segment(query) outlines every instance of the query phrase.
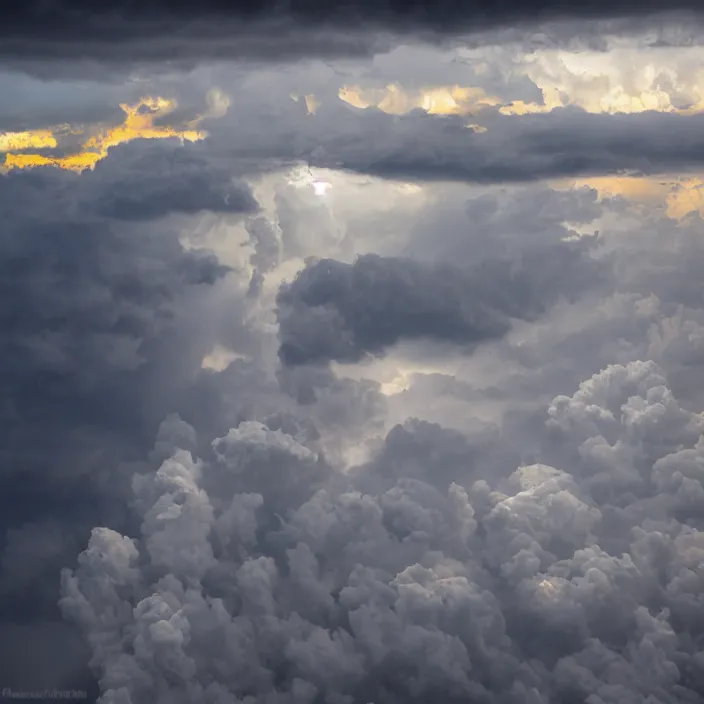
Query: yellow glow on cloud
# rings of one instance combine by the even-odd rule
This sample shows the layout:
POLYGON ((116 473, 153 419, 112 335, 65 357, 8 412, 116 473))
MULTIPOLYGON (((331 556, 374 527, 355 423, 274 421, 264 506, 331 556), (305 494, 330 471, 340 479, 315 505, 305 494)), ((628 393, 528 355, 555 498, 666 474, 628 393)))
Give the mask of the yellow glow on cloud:
POLYGON ((365 89, 359 86, 347 85, 342 87, 339 92, 340 99, 357 108, 364 109, 373 106, 388 114, 401 115, 420 108, 430 114, 445 115, 463 115, 474 114, 485 108, 500 105, 499 99, 486 94, 482 88, 456 86, 442 86, 430 87, 415 91, 408 91, 398 84, 390 84, 381 89, 365 89))
POLYGON ((587 187, 595 189, 600 198, 622 197, 635 202, 651 202, 657 200, 665 200, 672 187, 672 183, 658 179, 639 177, 617 176, 596 177, 564 180, 550 183, 553 188, 562 190, 574 188, 587 187))
MULTIPOLYGON (((455 85, 426 86, 419 90, 409 88, 395 82, 382 88, 366 88, 359 85, 344 85, 338 94, 341 99, 358 108, 374 107, 391 114, 404 114, 414 109, 422 109, 431 114, 475 114, 488 107, 496 108, 504 115, 521 115, 543 113, 569 106, 579 107, 590 113, 637 113, 650 111, 692 114, 704 111, 704 51, 698 47, 685 47, 656 53, 635 47, 614 49, 604 52, 574 52, 559 50, 540 50, 525 55, 507 67, 513 74, 525 74, 543 94, 542 102, 500 100, 485 89, 455 85)), ((476 64, 475 72, 481 75, 481 64, 476 64)))
POLYGON ((673 218, 680 219, 694 212, 698 212, 701 217, 704 217, 704 180, 696 177, 688 177, 690 178, 681 179, 676 188, 667 197, 666 202, 668 215, 673 218))
POLYGON ((504 114, 544 113, 559 107, 574 105, 592 113, 636 113, 650 111, 693 114, 704 110, 704 71, 700 68, 703 56, 700 48, 692 47, 655 53, 632 47, 602 52, 573 52, 558 50, 541 50, 525 57, 520 70, 542 91, 545 105, 518 101, 501 109, 504 114))
POLYGON ((159 97, 145 97, 134 105, 120 104, 126 119, 119 125, 101 129, 88 138, 77 153, 60 156, 48 156, 19 150, 31 148, 57 148, 56 130, 40 130, 30 133, 0 133, 0 145, 8 144, 3 170, 32 168, 39 166, 51 166, 80 173, 87 169, 93 169, 98 162, 106 157, 110 148, 137 139, 157 139, 174 138, 194 142, 204 139, 208 133, 197 128, 198 123, 207 117, 219 117, 225 114, 230 101, 222 93, 215 91, 208 95, 209 110, 192 120, 184 129, 168 125, 156 125, 155 121, 169 114, 176 108, 176 102, 159 97))
POLYGON ((419 108, 430 114, 445 115, 474 115, 488 108, 497 108, 501 114, 518 116, 530 114, 541 114, 572 105, 593 113, 635 113, 647 111, 673 112, 691 114, 704 110, 704 95, 694 104, 686 108, 677 108, 672 104, 670 96, 662 90, 650 89, 628 94, 622 86, 611 87, 602 85, 603 92, 580 90, 580 85, 567 92, 561 84, 552 84, 546 79, 536 76, 534 80, 543 93, 543 104, 518 100, 505 104, 498 98, 488 94, 481 88, 456 86, 443 86, 429 87, 416 91, 407 90, 398 84, 391 84, 381 89, 365 89, 359 86, 345 85, 339 91, 340 99, 357 108, 364 109, 373 106, 389 114, 402 115, 419 108))
POLYGON ((245 357, 236 353, 235 352, 220 345, 216 345, 203 359, 201 363, 201 368, 211 372, 223 372, 233 361, 240 359, 245 359, 245 357))
POLYGON ((683 114, 693 114, 704 110, 704 101, 700 101, 696 104, 687 108, 680 109, 672 105, 669 96, 661 92, 643 92, 637 95, 616 94, 597 97, 576 94, 571 96, 562 95, 553 87, 543 87, 544 104, 528 103, 518 100, 498 109, 503 115, 519 115, 547 113, 555 109, 570 106, 580 107, 589 113, 602 114, 629 113, 633 114, 647 111, 668 112, 683 114))
POLYGON ((622 197, 633 203, 653 206, 664 205, 667 216, 675 220, 679 220, 693 213, 698 213, 704 218, 704 179, 696 176, 682 177, 670 175, 655 177, 610 176, 563 180, 551 182, 550 186, 557 190, 566 190, 574 188, 587 187, 595 189, 600 198, 622 197))
POLYGON ((58 144, 52 131, 47 129, 29 131, 0 133, 0 152, 6 152, 30 149, 55 148, 58 144))
POLYGON ((319 106, 320 104, 314 95, 310 94, 312 95, 307 95, 303 97, 308 113, 309 114, 314 114, 319 106))
POLYGON ((406 368, 404 369, 398 369, 396 375, 390 379, 381 383, 380 388, 381 393, 386 396, 391 396, 405 392, 411 388, 413 381, 413 377, 417 374, 423 374, 425 370, 417 368, 406 368))

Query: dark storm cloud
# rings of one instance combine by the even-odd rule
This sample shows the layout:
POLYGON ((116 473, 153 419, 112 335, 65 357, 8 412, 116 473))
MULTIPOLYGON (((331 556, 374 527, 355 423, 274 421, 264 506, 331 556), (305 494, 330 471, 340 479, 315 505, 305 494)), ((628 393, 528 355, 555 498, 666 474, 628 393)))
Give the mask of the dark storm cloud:
POLYGON ((695 0, 651 0, 647 2, 594 0, 584 3, 550 0, 474 2, 419 0, 409 2, 357 0, 344 3, 264 0, 237 4, 216 0, 200 3, 171 1, 167 2, 88 4, 79 0, 61 0, 51 3, 29 0, 5 14, 0 30, 0 54, 40 73, 65 70, 66 66, 41 63, 41 59, 78 59, 72 70, 93 72, 98 67, 92 61, 126 65, 144 62, 190 62, 205 58, 249 58, 265 60, 323 56, 347 57, 377 54, 405 41, 420 39, 435 42, 463 36, 474 42, 505 40, 543 44, 570 44, 576 39, 597 46, 604 43, 603 34, 647 31, 646 19, 665 12, 682 31, 668 32, 664 26, 647 39, 662 43, 695 41, 699 33, 698 4, 695 0))
POLYGON ((562 243, 546 256, 523 257, 521 261, 490 259, 468 268, 374 255, 361 256, 352 265, 328 259, 310 263, 291 284, 284 284, 276 298, 281 342, 279 354, 284 364, 293 366, 324 361, 356 362, 370 354, 377 355, 400 340, 428 338, 471 348, 483 342, 503 336, 510 328, 512 319, 532 319, 561 295, 572 295, 593 281, 595 263, 588 260, 583 244, 562 243))
POLYGON ((231 169, 224 164, 206 160, 194 150, 157 142, 129 144, 112 151, 110 161, 99 162, 93 172, 87 175, 85 200, 80 207, 98 215, 119 220, 149 220, 170 214, 195 214, 202 211, 225 213, 252 213, 259 208, 247 184, 236 181, 231 169))
POLYGON ((651 112, 609 115, 588 113, 579 108, 555 109, 547 114, 515 116, 488 115, 478 120, 489 129, 484 133, 475 133, 467 127, 468 118, 432 116, 420 111, 399 117, 388 115, 374 109, 359 111, 334 109, 338 120, 333 131, 319 133, 309 161, 318 166, 346 169, 388 178, 454 180, 479 183, 518 182, 564 177, 623 173, 650 174, 699 169, 704 161, 704 117, 651 112))
MULTIPOLYGON (((265 119, 239 104, 233 126, 213 124, 211 139, 195 145, 137 142, 122 146, 81 176, 44 168, 0 177, 0 324, 0 407, 3 490, 0 494, 0 686, 75 688, 85 664, 73 631, 55 621, 59 568, 63 565, 62 613, 85 634, 104 704, 350 704, 453 703, 502 704, 699 704, 704 687, 701 563, 704 502, 700 414, 687 409, 676 390, 697 385, 684 373, 676 388, 666 371, 701 359, 701 328, 645 309, 651 287, 670 306, 698 301, 698 239, 689 251, 622 253, 634 295, 620 315, 561 345, 527 340, 517 354, 544 384, 497 386, 500 401, 552 393, 527 422, 465 434, 413 419, 383 434, 384 400, 376 383, 339 378, 330 366, 294 363, 356 360, 401 342, 429 336, 460 352, 504 337, 514 317, 531 321, 559 300, 590 291, 603 268, 591 261, 592 241, 568 243, 566 220, 588 223, 601 213, 594 192, 525 194, 472 200, 462 206, 471 224, 431 216, 412 232, 412 256, 434 259, 420 240, 438 233, 436 255, 452 264, 371 255, 348 264, 332 260, 310 262, 278 298, 279 332, 255 285, 247 291, 248 272, 228 271, 213 256, 184 250, 177 237, 201 211, 215 211, 229 223, 256 208, 240 174, 310 155, 320 144, 361 171, 392 173, 404 148, 413 152, 398 173, 422 179, 424 162, 436 178, 512 181, 510 164, 524 181, 581 151, 557 117, 546 117, 539 137, 511 134, 518 122, 499 121, 497 135, 471 135, 451 121, 421 122, 349 111, 317 120, 269 110, 265 119), (217 341, 243 355, 220 374, 201 370, 201 360, 217 341), (474 170, 465 137, 494 140, 474 170), (420 154, 425 128, 452 133, 420 154), (349 448, 377 448, 359 467, 349 467, 349 448), (635 275, 645 259, 660 273, 635 275), (649 355, 672 361, 666 370, 647 360, 649 355), (403 144, 395 143, 390 124, 397 124, 403 144), (278 345, 288 366, 277 371, 278 345), (539 464, 514 470, 525 457, 539 464)), ((638 149, 666 163, 668 152, 639 115, 612 137, 586 132, 589 158, 629 160, 638 149)), ((278 226, 263 213, 243 222, 257 271, 276 280, 286 252, 278 226)), ((594 295, 573 309, 573 327, 585 309, 603 302, 594 295)), ((470 386, 460 413, 472 415, 477 395, 470 386)), ((455 394, 448 376, 429 393, 455 394)), ((319 243, 301 236, 299 254, 319 243)))
POLYGON ((405 33, 436 32, 449 35, 524 22, 566 19, 620 18, 661 12, 696 11, 701 7, 695 0, 649 0, 645 2, 594 0, 583 3, 573 3, 566 0, 520 0, 483 2, 452 0, 411 0, 407 2, 356 0, 334 3, 297 0, 253 0, 249 2, 235 3, 218 0, 197 3, 174 0, 151 0, 138 4, 119 1, 108 6, 88 4, 80 0, 61 0, 51 4, 35 0, 27 0, 7 16, 1 36, 19 39, 114 42, 130 36, 153 39, 155 32, 178 29, 183 33, 203 31, 218 32, 209 22, 217 21, 235 26, 244 24, 252 28, 294 30, 307 28, 380 30, 405 33))
POLYGON ((387 114, 375 108, 357 109, 338 99, 323 103, 313 115, 302 114, 295 102, 280 100, 264 111, 242 104, 236 122, 224 118, 209 125, 210 138, 197 146, 210 158, 235 160, 244 173, 248 169, 274 169, 304 161, 314 167, 345 170, 389 179, 426 181, 460 181, 479 184, 516 183, 583 176, 624 174, 645 175, 699 170, 704 162, 704 114, 683 115, 650 111, 640 113, 596 114, 574 107, 555 109, 546 114, 504 115, 490 109, 473 116, 438 116, 419 110, 401 116, 387 114), (467 123, 478 122, 488 131, 476 134, 467 123))
MULTIPOLYGON (((42 171, 6 175, 0 182, 1 211, 3 216, 3 323, 5 428, 8 433, 2 452, 24 457, 25 461, 40 468, 53 442, 79 450, 63 427, 81 427, 99 429, 103 423, 122 431, 138 422, 136 417, 129 421, 129 396, 139 388, 123 384, 123 376, 140 375, 150 353, 160 346, 159 331, 167 332, 174 295, 184 287, 212 284, 224 272, 215 261, 185 253, 173 237, 119 229, 109 221, 70 215, 71 201, 60 197, 81 186, 78 175, 42 171), (38 424, 46 427, 43 445, 32 443, 26 433, 35 433, 38 424), (101 398, 112 398, 111 404, 101 403, 101 398), (28 461, 36 454, 36 463, 28 461), (66 403, 75 394, 74 402, 66 403)), ((17 459, 11 463, 18 470, 17 459)))
POLYGON ((73 559, 95 521, 124 526, 130 461, 141 460, 164 416, 177 408, 199 377, 201 361, 221 332, 242 325, 241 300, 226 288, 228 270, 211 255, 186 251, 178 241, 179 228, 153 221, 158 217, 216 208, 231 216, 255 206, 250 192, 231 183, 232 175, 206 167, 177 146, 162 144, 152 149, 117 148, 92 171, 80 175, 49 168, 0 175, 0 327, 0 450, 2 490, 0 494, 0 651, 32 652, 34 657, 19 668, 10 655, 0 657, 0 680, 4 686, 27 689, 80 687, 85 667, 82 651, 74 646, 75 636, 58 622, 56 569, 73 559))

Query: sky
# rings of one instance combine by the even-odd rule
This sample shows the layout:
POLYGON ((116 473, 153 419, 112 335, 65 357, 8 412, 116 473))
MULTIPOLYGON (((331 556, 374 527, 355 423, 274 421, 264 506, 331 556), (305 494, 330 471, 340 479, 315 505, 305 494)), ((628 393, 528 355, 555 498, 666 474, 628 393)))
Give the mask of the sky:
POLYGON ((173 0, 97 5, 74 0, 26 1, 0 25, 0 692, 2 698, 67 699, 113 704, 692 704, 704 703, 704 155, 704 14, 694 2, 453 2, 190 2, 173 0))

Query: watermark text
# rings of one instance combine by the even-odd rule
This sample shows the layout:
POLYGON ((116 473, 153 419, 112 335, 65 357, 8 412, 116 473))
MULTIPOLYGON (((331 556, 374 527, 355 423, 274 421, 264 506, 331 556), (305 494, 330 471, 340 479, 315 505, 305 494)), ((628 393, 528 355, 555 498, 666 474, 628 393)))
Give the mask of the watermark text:
POLYGON ((40 689, 34 690, 17 689, 10 687, 3 687, 0 691, 0 699, 23 700, 86 700, 88 696, 87 692, 83 690, 40 689))

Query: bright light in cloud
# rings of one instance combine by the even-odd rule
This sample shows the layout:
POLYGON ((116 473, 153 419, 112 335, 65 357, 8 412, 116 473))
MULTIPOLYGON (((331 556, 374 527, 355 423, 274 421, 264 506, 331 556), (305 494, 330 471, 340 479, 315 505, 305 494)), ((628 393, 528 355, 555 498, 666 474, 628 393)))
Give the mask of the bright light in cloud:
POLYGON ((230 99, 219 91, 211 91, 208 96, 208 110, 188 123, 185 128, 155 124, 156 120, 173 112, 176 107, 175 101, 157 97, 144 97, 134 105, 120 104, 126 119, 119 125, 100 129, 86 140, 78 152, 62 156, 49 156, 20 150, 43 148, 55 148, 59 145, 56 137, 57 131, 49 129, 18 133, 0 133, 0 151, 7 151, 2 170, 22 169, 43 166, 51 166, 80 173, 87 169, 93 169, 98 162, 106 157, 110 148, 137 139, 155 139, 178 138, 192 143, 207 137, 207 132, 196 128, 203 119, 222 117, 228 109, 230 99))
POLYGON ((315 195, 321 197, 325 196, 328 189, 333 185, 328 182, 324 181, 313 181, 312 185, 315 195))
POLYGON ((216 345, 211 352, 204 357, 201 364, 202 369, 213 372, 219 372, 223 371, 233 362, 238 359, 244 359, 243 356, 220 345, 216 345))
POLYGON ((311 167, 300 166, 292 169, 287 178, 287 183, 296 188, 311 188, 316 196, 320 197, 324 197, 333 185, 329 178, 322 177, 328 174, 328 170, 319 169, 315 169, 311 167))

